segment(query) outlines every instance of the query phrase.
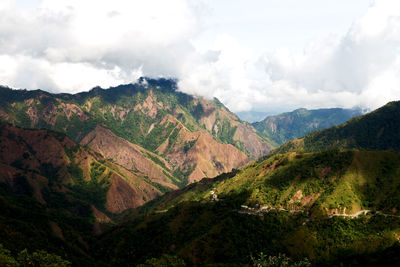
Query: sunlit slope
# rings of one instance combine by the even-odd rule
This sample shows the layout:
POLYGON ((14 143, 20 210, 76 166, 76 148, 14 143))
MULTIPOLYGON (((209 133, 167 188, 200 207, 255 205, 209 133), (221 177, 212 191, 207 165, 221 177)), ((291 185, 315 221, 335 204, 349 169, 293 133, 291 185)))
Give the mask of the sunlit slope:
POLYGON ((365 115, 356 117, 348 121, 341 125, 323 130, 313 132, 307 135, 302 138, 293 140, 288 142, 272 152, 271 154, 283 153, 291 151, 296 151, 313 152, 336 148, 341 149, 347 149, 352 148, 374 150, 400 150, 400 101, 391 102, 380 108, 372 112, 365 115))
POLYGON ((363 210, 377 210, 395 214, 400 207, 400 153, 387 151, 343 151, 334 150, 316 153, 290 153, 274 156, 262 162, 253 164, 244 168, 236 173, 228 174, 213 181, 206 180, 176 192, 165 195, 152 206, 162 210, 184 201, 212 201, 212 190, 220 201, 226 199, 235 200, 235 204, 253 207, 268 207, 291 210, 306 210, 316 214, 351 214, 363 210))

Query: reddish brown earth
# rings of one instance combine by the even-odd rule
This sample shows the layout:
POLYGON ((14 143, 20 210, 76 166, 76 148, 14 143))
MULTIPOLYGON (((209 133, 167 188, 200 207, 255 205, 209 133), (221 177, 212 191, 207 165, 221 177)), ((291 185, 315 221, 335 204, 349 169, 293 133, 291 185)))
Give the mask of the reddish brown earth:
POLYGON ((221 144, 215 141, 213 137, 209 134, 204 132, 189 132, 186 128, 181 128, 179 135, 181 142, 176 145, 173 149, 166 157, 172 166, 183 168, 190 166, 196 166, 194 170, 190 175, 188 181, 190 183, 200 180, 207 177, 212 178, 224 172, 228 172, 235 168, 242 166, 249 162, 250 160, 245 154, 230 144, 221 144), (194 142, 193 146, 189 149, 186 152, 183 145, 188 142, 194 142))
MULTIPOLYGON (((41 92, 35 96, 29 96, 24 100, 10 103, 10 110, 16 109, 20 111, 26 108, 26 113, 30 120, 30 127, 39 127, 43 121, 47 123, 46 127, 63 131, 70 133, 74 140, 80 140, 80 143, 99 153, 105 158, 127 169, 150 183, 156 183, 168 189, 176 189, 179 181, 182 177, 175 172, 184 172, 189 183, 200 180, 205 177, 210 178, 244 165, 252 158, 258 158, 273 149, 259 136, 251 125, 242 121, 234 114, 221 104, 215 101, 201 98, 190 98, 190 105, 170 104, 163 98, 171 96, 161 94, 156 88, 149 87, 147 90, 136 94, 144 94, 132 103, 105 101, 100 89, 91 93, 89 97, 83 98, 79 95, 62 97, 41 92), (138 112, 154 123, 144 123, 136 128, 144 138, 160 125, 169 130, 172 125, 180 130, 178 138, 170 145, 168 139, 156 149, 155 153, 148 151, 139 145, 134 144, 119 136, 109 129, 108 118, 123 122, 130 112, 138 112), (68 123, 77 122, 76 116, 81 122, 98 117, 103 121, 88 135, 86 131, 72 130, 68 123), (228 140, 219 140, 226 138, 225 134, 219 136, 218 131, 226 126, 230 127, 228 140), (190 107, 201 107, 202 112, 194 112, 190 107), (65 126, 60 127, 58 119, 61 115, 65 126), (162 120, 157 119, 161 111, 164 115, 162 120), (231 141, 234 145, 224 144, 231 141), (187 147, 189 141, 192 147, 187 147)), ((59 158, 62 153, 47 153, 52 160, 59 159, 59 164, 63 164, 63 160, 59 158)), ((16 123, 21 123, 14 115, 10 115, 9 121, 16 123)), ((0 110, 0 116, 5 119, 7 115, 4 110, 0 110)), ((166 137, 171 132, 167 130, 160 135, 166 137)), ((91 130, 94 122, 90 120, 90 127, 84 130, 91 130)), ((90 172, 89 167, 82 166, 86 173, 90 172)), ((67 156, 65 163, 69 164, 67 156)))
MULTIPOLYGON (((152 153, 137 145, 133 144, 122 138, 117 136, 111 131, 100 126, 97 126, 94 130, 87 135, 81 142, 82 145, 86 145, 95 151, 100 153, 104 158, 111 159, 118 164, 132 171, 138 171, 144 175, 148 176, 150 180, 172 189, 177 189, 177 186, 172 183, 162 172, 162 168, 144 155, 144 153, 152 153)), ((162 158, 158 158, 166 165, 169 165, 162 158)), ((152 156, 159 157, 154 155, 152 156)))
POLYGON ((106 196, 106 210, 113 213, 119 213, 127 209, 138 207, 148 201, 153 199, 162 193, 151 184, 146 182, 142 174, 133 172, 117 164, 108 161, 91 151, 78 146, 65 136, 51 133, 46 130, 28 130, 0 123, 0 182, 4 182, 13 187, 17 186, 14 179, 22 175, 33 189, 32 196, 42 204, 46 204, 41 192, 44 188, 61 193, 66 194, 71 190, 67 189, 74 183, 68 168, 72 161, 65 150, 74 150, 73 155, 73 160, 78 166, 82 168, 85 181, 91 181, 91 170, 93 163, 103 166, 104 170, 99 179, 108 179, 110 186, 106 196), (58 178, 50 185, 43 168, 46 164, 56 169, 58 178))
POLYGON ((202 105, 204 113, 200 121, 205 127, 209 132, 217 132, 218 128, 217 125, 223 120, 229 121, 229 122, 232 127, 236 127, 236 130, 232 140, 236 141, 240 141, 252 157, 257 158, 262 156, 266 154, 271 151, 274 147, 262 140, 254 128, 254 127, 247 123, 242 121, 234 114, 230 112, 227 108, 223 107, 217 108, 211 101, 204 99, 197 99, 198 103, 202 105))

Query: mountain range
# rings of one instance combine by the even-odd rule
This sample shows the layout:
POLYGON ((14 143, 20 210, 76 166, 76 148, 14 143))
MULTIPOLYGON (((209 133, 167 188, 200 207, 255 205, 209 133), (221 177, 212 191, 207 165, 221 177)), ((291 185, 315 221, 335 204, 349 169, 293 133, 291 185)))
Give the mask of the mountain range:
POLYGON ((346 121, 354 117, 362 114, 361 108, 347 109, 336 108, 326 109, 308 110, 304 108, 289 112, 267 117, 263 121, 252 123, 252 124, 261 135, 274 142, 275 146, 280 146, 290 140, 301 137, 313 131, 327 128, 344 123, 346 121))
POLYGON ((107 89, 95 88, 88 92, 76 94, 51 94, 40 90, 30 91, 0 87, 0 208, 0 263, 21 251, 45 250, 80 266, 150 266, 215 265, 256 266, 257 257, 286 254, 294 264, 332 265, 373 266, 378 264, 393 265, 399 259, 400 222, 399 173, 400 158, 398 134, 400 127, 400 102, 392 102, 372 112, 359 116, 360 110, 327 109, 310 111, 303 109, 271 117, 252 125, 241 120, 216 99, 210 100, 191 96, 178 91, 174 80, 141 78, 137 83, 107 89))
POLYGON ((297 260, 308 258, 314 265, 329 266, 333 265, 370 266, 385 263, 391 266, 397 263, 399 250, 400 202, 399 196, 400 186, 400 153, 396 136, 400 121, 396 115, 400 110, 399 102, 393 102, 373 112, 351 120, 342 125, 308 134, 300 140, 315 136, 326 138, 336 136, 335 141, 315 152, 307 152, 307 146, 296 146, 297 150, 292 148, 298 141, 291 141, 262 159, 239 170, 211 179, 205 179, 179 190, 168 193, 140 208, 131 222, 118 232, 111 232, 105 235, 107 246, 101 245, 108 260, 120 264, 126 264, 126 258, 140 262, 147 258, 159 257, 164 253, 178 256, 194 266, 203 263, 245 264, 251 261, 251 255, 260 252, 275 255, 282 252, 297 260), (347 147, 341 145, 349 140, 364 140, 358 136, 369 138, 369 142, 354 142, 347 147), (153 240, 139 250, 137 240, 153 240), (376 125, 376 131, 359 124, 376 125), (329 135, 332 131, 348 133, 341 135, 329 135), (128 258, 127 251, 136 251, 128 258), (381 131, 381 125, 388 125, 381 131), (355 131, 342 130, 344 127, 355 131))
POLYGON ((267 153, 274 148, 267 139, 260 136, 250 124, 242 121, 225 107, 217 99, 211 100, 196 98, 177 91, 175 81, 164 79, 155 80, 142 78, 137 84, 123 85, 108 89, 95 88, 88 92, 73 95, 67 94, 51 94, 40 90, 32 91, 13 90, 5 87, 0 88, 0 117, 4 120, 20 127, 51 130, 66 134, 73 141, 91 148, 105 157, 132 171, 140 172, 165 190, 170 190, 207 177, 212 177, 240 166, 267 153))

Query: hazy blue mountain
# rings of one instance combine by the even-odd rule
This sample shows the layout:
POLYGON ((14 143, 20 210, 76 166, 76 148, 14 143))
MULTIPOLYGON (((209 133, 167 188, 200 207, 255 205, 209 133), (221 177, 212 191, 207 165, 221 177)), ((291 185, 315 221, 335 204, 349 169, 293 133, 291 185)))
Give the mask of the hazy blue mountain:
POLYGON ((294 110, 294 111, 266 117, 263 121, 253 123, 254 128, 255 127, 259 134, 265 137, 279 145, 281 145, 290 140, 304 136, 312 131, 328 128, 332 126, 340 124, 354 117, 362 114, 362 110, 358 108, 352 109, 344 109, 338 108, 324 109, 308 110, 304 108, 294 110))

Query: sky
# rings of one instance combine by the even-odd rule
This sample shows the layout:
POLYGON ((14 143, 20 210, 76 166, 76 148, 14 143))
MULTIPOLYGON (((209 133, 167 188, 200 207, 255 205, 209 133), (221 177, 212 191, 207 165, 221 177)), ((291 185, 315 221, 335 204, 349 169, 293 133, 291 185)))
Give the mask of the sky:
POLYGON ((96 86, 106 88, 126 83, 135 83, 140 76, 177 78, 180 91, 209 98, 217 97, 233 112, 255 111, 273 114, 298 108, 360 107, 367 109, 374 109, 400 97, 400 0, 168 0, 113 0, 0 0, 0 84, 14 88, 41 89, 53 92, 65 92, 72 93, 87 91, 96 86))

